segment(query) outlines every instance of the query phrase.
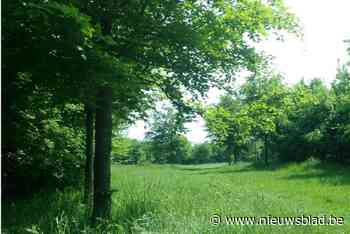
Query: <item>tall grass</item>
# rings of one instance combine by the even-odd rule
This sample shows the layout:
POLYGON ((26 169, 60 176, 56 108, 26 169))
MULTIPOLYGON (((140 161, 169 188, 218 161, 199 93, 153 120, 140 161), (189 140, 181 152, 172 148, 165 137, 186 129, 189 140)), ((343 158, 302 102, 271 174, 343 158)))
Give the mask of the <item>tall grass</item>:
POLYGON ((15 203, 3 203, 2 213, 3 229, 4 233, 282 233, 350 233, 350 172, 347 168, 336 165, 323 165, 317 161, 309 161, 302 164, 277 165, 266 168, 248 163, 242 163, 232 166, 228 166, 221 164, 211 164, 195 166, 184 166, 174 165, 158 166, 154 165, 142 166, 112 166, 112 180, 113 188, 117 189, 112 198, 112 217, 111 222, 92 230, 88 225, 88 219, 85 206, 80 203, 82 199, 79 192, 71 189, 51 194, 42 193, 27 201, 19 201, 15 203), (345 226, 264 226, 214 225, 210 224, 209 217, 214 214, 237 216, 293 216, 310 215, 314 216, 327 215, 341 216, 345 218, 345 226))

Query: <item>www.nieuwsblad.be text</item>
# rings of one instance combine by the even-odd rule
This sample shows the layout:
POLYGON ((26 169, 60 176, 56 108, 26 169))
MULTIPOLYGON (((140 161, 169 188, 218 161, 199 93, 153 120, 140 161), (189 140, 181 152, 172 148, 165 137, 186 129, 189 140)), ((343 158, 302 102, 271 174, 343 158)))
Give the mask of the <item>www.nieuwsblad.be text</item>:
POLYGON ((271 216, 271 215, 263 217, 246 216, 246 217, 231 216, 215 214, 210 217, 209 221, 213 225, 217 225, 221 224, 226 225, 302 225, 344 225, 344 217, 337 217, 332 215, 316 216, 304 215, 292 217, 285 217, 271 216))

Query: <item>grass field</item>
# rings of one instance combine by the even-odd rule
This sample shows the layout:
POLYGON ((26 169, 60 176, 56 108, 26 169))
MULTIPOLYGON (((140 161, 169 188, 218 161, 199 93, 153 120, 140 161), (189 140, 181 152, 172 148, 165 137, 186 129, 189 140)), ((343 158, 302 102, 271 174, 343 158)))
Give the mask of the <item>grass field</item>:
MULTIPOLYGON (((333 165, 324 166, 316 161, 309 161, 302 164, 291 164, 266 168, 247 163, 230 166, 223 164, 210 164, 195 166, 166 165, 128 166, 112 166, 112 187, 119 190, 113 195, 113 221, 108 230, 113 233, 294 233, 350 233, 350 171, 346 168, 333 165), (265 225, 225 225, 224 215, 233 216, 278 216, 282 217, 308 215, 316 216, 331 215, 338 217, 344 217, 345 225, 307 225, 293 226, 281 225, 277 226, 265 225), (214 225, 209 222, 210 217, 215 214, 222 215, 222 224, 214 225)), ((6 233, 93 233, 87 226, 87 219, 84 205, 80 204, 81 194, 75 190, 68 190, 63 193, 42 193, 31 199, 14 203, 3 203, 3 208, 2 226, 6 233)))

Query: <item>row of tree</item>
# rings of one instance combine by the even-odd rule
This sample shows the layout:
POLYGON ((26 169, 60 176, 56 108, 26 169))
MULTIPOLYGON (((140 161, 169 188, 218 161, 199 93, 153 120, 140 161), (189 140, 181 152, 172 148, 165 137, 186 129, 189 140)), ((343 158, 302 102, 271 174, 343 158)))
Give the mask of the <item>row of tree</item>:
POLYGON ((347 65, 339 66, 336 77, 330 88, 319 79, 315 79, 309 82, 302 81, 291 87, 283 84, 283 80, 281 76, 265 69, 261 69, 250 77, 246 81, 236 94, 223 96, 218 104, 209 108, 204 115, 208 129, 213 140, 219 145, 225 148, 225 154, 228 161, 236 161, 243 157, 249 149, 255 148, 258 157, 263 155, 266 164, 268 164, 268 157, 274 157, 286 161, 302 161, 310 157, 318 158, 323 161, 335 161, 343 163, 350 163, 350 75, 347 65))
POLYGON ((277 74, 271 76, 271 72, 254 74, 243 84, 235 95, 228 95, 222 96, 218 104, 208 107, 203 113, 211 141, 200 144, 192 145, 185 136, 186 131, 185 123, 191 120, 185 118, 173 108, 169 107, 155 113, 150 124, 151 127, 143 141, 134 140, 124 137, 114 138, 112 154, 115 161, 122 164, 155 163, 165 163, 192 164, 218 162, 236 162, 241 159, 263 160, 266 164, 273 159, 279 159, 283 161, 303 161, 311 157, 326 161, 334 161, 348 164, 350 160, 350 73, 345 65, 338 68, 337 76, 329 89, 320 79, 314 79, 309 82, 301 81, 293 86, 283 85, 283 78, 277 74))
MULTIPOLYGON (((282 75, 272 71, 267 63, 262 63, 258 70, 248 77, 245 83, 240 86, 236 92, 222 96, 218 104, 203 108, 197 107, 198 112, 204 117, 211 142, 192 146, 185 136, 186 131, 185 123, 191 120, 192 115, 186 115, 169 106, 155 113, 150 124, 150 128, 144 141, 134 141, 129 145, 130 149, 123 157, 116 153, 116 161, 131 163, 147 162, 158 163, 202 163, 226 161, 230 163, 243 159, 263 159, 266 165, 272 159, 278 159, 284 161, 302 161, 311 157, 326 161, 334 161, 344 163, 350 163, 350 73, 347 65, 338 65, 336 76, 332 84, 328 86, 319 79, 314 79, 308 82, 303 80, 292 86, 284 84, 282 75)), ((131 142, 126 138, 121 138, 126 142, 131 142)), ((117 141, 123 146, 123 141, 117 141)), ((117 148, 114 152, 121 152, 117 148)))
POLYGON ((141 141, 124 137, 118 137, 113 140, 112 155, 112 161, 119 164, 128 164, 132 165, 137 164, 147 164, 151 163, 160 164, 197 164, 206 163, 225 162, 226 160, 219 151, 215 144, 207 142, 196 144, 191 144, 184 135, 180 135, 172 140, 175 141, 167 143, 167 142, 162 143, 158 141, 149 140, 149 139, 141 141))

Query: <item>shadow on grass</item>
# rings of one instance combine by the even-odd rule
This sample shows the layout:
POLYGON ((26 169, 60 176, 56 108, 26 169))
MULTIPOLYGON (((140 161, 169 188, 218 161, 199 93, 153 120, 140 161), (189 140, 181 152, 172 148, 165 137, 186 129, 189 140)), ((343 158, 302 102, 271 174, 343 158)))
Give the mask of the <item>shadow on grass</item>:
POLYGON ((318 162, 310 164, 305 163, 304 170, 287 176, 281 177, 281 179, 290 180, 311 180, 318 179, 322 183, 334 185, 350 185, 350 168, 343 165, 337 164, 328 164, 318 162))
POLYGON ((54 192, 50 190, 37 193, 30 198, 13 200, 14 201, 2 201, 1 213, 3 214, 1 218, 3 233, 59 233, 58 229, 60 225, 64 225, 71 231, 68 233, 74 233, 84 227, 87 223, 85 216, 85 206, 80 203, 82 199, 81 194, 74 188, 68 188, 63 191, 58 191, 54 192))
POLYGON ((195 166, 191 165, 192 166, 173 166, 173 168, 179 171, 183 172, 187 172, 190 173, 186 175, 196 175, 215 174, 222 173, 228 170, 231 171, 232 169, 233 168, 226 163, 219 163, 217 164, 213 164, 207 165, 203 164, 199 164, 195 166))
POLYGON ((191 175, 195 175, 220 174, 242 173, 246 172, 265 171, 273 171, 281 168, 286 166, 286 164, 284 164, 277 162, 273 162, 268 165, 263 164, 265 163, 259 162, 239 162, 239 163, 231 165, 225 164, 220 164, 219 166, 213 167, 214 166, 208 167, 199 167, 201 166, 193 167, 176 167, 177 170, 192 172, 191 175))
POLYGON ((297 163, 283 163, 278 161, 274 161, 267 165, 262 162, 240 162, 231 166, 222 164, 218 166, 213 166, 207 167, 203 166, 185 167, 177 166, 175 169, 190 172, 192 172, 188 175, 207 175, 214 174, 212 175, 227 174, 245 173, 254 172, 270 172, 279 170, 284 169, 289 170, 287 176, 280 177, 278 178, 289 180, 298 180, 319 179, 322 183, 336 185, 350 185, 350 168, 339 164, 331 163, 322 163, 316 160, 312 160, 296 164, 297 163), (291 169, 288 167, 294 168, 293 164, 297 170, 291 169))
POLYGON ((224 167, 228 165, 226 162, 222 163, 223 162, 220 162, 216 163, 198 164, 171 164, 171 167, 174 169, 184 171, 196 171, 209 170, 218 169, 224 167))

